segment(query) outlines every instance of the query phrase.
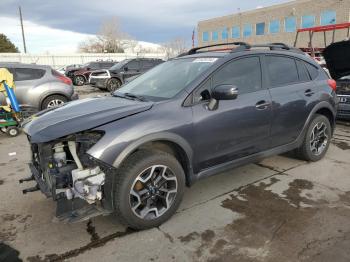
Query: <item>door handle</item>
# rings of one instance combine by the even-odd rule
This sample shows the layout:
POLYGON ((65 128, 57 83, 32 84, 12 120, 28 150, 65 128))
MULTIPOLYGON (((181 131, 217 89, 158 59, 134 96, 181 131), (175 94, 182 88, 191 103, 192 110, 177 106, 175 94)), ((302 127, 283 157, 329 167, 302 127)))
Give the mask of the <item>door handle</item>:
POLYGON ((309 96, 311 96, 315 93, 310 89, 308 89, 304 92, 305 96, 311 97, 309 96))
POLYGON ((255 106, 257 108, 255 109, 261 110, 265 110, 270 104, 270 103, 263 100, 258 102, 257 102, 255 106))

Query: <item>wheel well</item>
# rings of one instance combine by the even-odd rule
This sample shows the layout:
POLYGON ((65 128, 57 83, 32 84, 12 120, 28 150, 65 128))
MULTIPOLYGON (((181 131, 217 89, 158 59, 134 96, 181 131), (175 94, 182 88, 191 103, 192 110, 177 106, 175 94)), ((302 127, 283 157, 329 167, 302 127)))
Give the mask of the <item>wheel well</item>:
POLYGON ((63 96, 64 97, 69 101, 69 99, 65 94, 59 93, 54 93, 46 95, 41 99, 39 107, 42 111, 43 107, 43 102, 48 98, 55 95, 63 96))
POLYGON ((135 152, 141 149, 159 150, 168 153, 172 155, 178 160, 182 167, 185 173, 187 186, 191 185, 190 176, 191 172, 190 167, 190 161, 185 151, 182 147, 175 143, 170 141, 162 140, 160 141, 153 141, 143 144, 133 151, 130 155, 131 155, 135 152))
POLYGON ((114 76, 109 79, 115 79, 118 80, 122 85, 122 82, 120 78, 115 76, 114 76))
POLYGON ((316 110, 316 114, 318 114, 326 116, 328 118, 332 128, 332 130, 334 130, 335 124, 335 118, 332 112, 327 108, 322 108, 317 111, 316 110))
POLYGON ((86 80, 84 81, 87 81, 87 77, 86 79, 85 75, 81 74, 76 74, 78 75, 74 75, 74 77, 81 76, 86 80))

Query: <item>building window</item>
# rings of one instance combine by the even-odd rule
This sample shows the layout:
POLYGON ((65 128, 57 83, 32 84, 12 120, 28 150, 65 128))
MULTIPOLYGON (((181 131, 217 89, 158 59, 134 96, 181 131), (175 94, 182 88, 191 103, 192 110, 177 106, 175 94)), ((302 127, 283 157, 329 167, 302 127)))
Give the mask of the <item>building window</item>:
POLYGON ((227 28, 223 28, 222 32, 221 33, 221 38, 224 40, 228 39, 228 33, 229 29, 227 28))
POLYGON ((296 17, 292 16, 294 17, 286 17, 285 20, 285 32, 295 32, 296 30, 296 17))
POLYGON ((322 26, 327 25, 337 24, 336 23, 336 11, 335 11, 327 10, 329 11, 325 11, 321 13, 321 24, 322 26))
POLYGON ((209 33, 207 32, 203 32, 202 35, 202 41, 209 41, 209 33))
POLYGON ((280 21, 278 20, 274 20, 270 22, 269 32, 272 34, 279 33, 280 29, 280 21))
POLYGON ((236 26, 232 27, 232 38, 240 38, 241 36, 240 32, 240 28, 239 26, 236 26))
POLYGON ((256 35, 264 35, 265 33, 265 23, 263 22, 261 23, 257 23, 256 26, 256 35))
POLYGON ((315 25, 315 23, 316 19, 314 15, 304 15, 306 16, 302 16, 302 28, 307 28, 314 27, 315 25))
POLYGON ((253 29, 251 24, 245 24, 243 30, 243 37, 250 37, 252 34, 253 29))
POLYGON ((213 31, 212 34, 212 39, 213 41, 217 41, 218 39, 218 31, 213 31))

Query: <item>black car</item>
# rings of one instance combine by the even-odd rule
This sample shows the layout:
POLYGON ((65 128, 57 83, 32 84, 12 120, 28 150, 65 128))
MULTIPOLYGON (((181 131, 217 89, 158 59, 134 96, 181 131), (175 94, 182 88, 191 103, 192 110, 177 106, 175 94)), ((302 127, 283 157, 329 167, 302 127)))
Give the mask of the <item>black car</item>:
MULTIPOLYGON (((41 191, 58 202, 57 217, 70 221, 85 219, 94 215, 115 213, 121 222, 133 228, 140 229, 158 226, 172 216, 179 206, 185 190, 185 185, 189 186, 198 180, 237 166, 253 162, 269 156, 295 150, 300 158, 310 161, 319 161, 326 154, 335 127, 336 105, 336 84, 316 62, 299 50, 279 44, 253 46, 243 43, 231 43, 232 50, 200 52, 201 48, 192 49, 187 54, 163 63, 123 86, 110 97, 91 98, 66 104, 59 108, 40 114, 23 126, 31 145, 33 158, 31 163, 32 179, 36 180, 41 191)), ((36 186, 26 191, 37 190, 36 186)))
POLYGON ((115 91, 119 88, 130 78, 135 78, 139 75, 143 73, 164 62, 164 61, 160 59, 146 58, 137 58, 133 59, 126 59, 107 70, 98 70, 92 73, 90 77, 89 82, 92 86, 95 86, 101 89, 106 89, 111 92, 115 91))
POLYGON ((324 54, 330 74, 331 74, 332 78, 336 79, 337 83, 337 93, 339 100, 339 104, 338 108, 337 117, 344 120, 350 120, 350 41, 343 41, 341 42, 333 43, 325 49, 324 54))

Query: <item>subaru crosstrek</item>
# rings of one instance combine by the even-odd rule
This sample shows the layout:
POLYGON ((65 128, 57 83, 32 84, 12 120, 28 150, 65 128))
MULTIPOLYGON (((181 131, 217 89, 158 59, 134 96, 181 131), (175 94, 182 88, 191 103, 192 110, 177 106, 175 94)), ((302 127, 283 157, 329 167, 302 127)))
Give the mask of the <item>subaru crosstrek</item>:
POLYGON ((24 193, 40 189, 43 193, 57 201, 57 217, 66 221, 79 221, 96 215, 114 213, 120 221, 135 229, 142 229, 157 226, 171 217, 179 206, 184 193, 185 185, 189 186, 199 179, 210 176, 234 167, 256 161, 265 157, 295 150, 301 158, 310 161, 320 160, 328 149, 335 125, 336 103, 335 83, 318 64, 299 50, 280 44, 253 46, 243 43, 231 43, 233 51, 201 51, 197 48, 154 68, 122 87, 110 97, 89 98, 65 104, 59 108, 40 113, 23 125, 32 149, 31 177, 21 181, 36 179, 37 186, 24 190, 24 193))

